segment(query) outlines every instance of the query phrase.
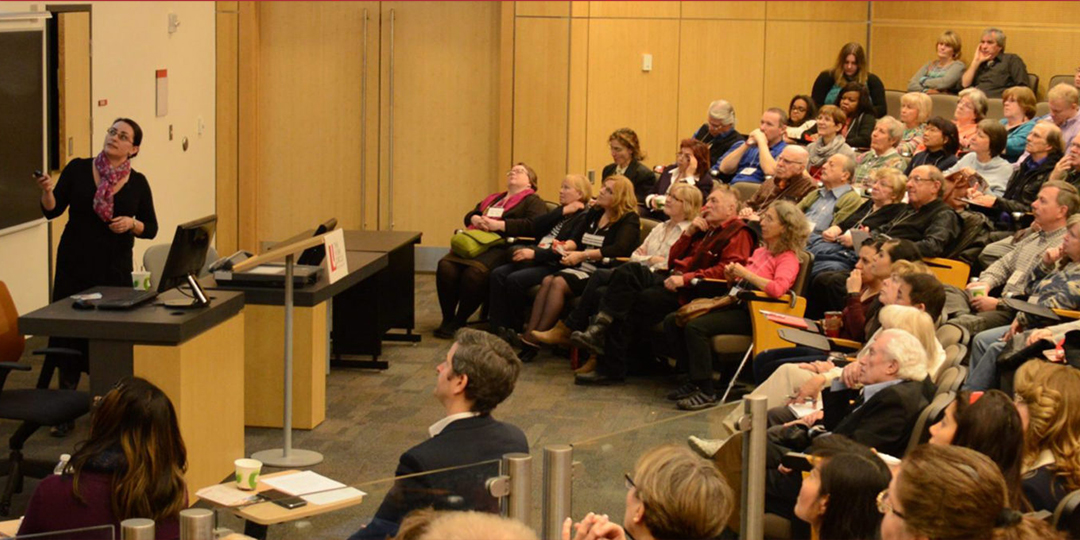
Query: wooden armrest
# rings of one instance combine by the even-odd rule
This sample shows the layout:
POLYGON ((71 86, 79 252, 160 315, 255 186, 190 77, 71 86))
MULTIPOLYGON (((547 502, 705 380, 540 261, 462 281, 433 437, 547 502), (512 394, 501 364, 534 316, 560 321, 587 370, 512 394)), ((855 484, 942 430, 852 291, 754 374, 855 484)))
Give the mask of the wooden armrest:
POLYGON ((828 338, 831 344, 836 347, 840 347, 848 349, 857 350, 861 349, 863 346, 863 344, 855 341, 841 338, 828 338))
POLYGON ((1051 310, 1058 315, 1064 318, 1073 319, 1080 319, 1080 311, 1074 310, 1056 309, 1051 310))
POLYGON ((16 362, 0 362, 0 370, 28 371, 32 370, 31 366, 24 364, 16 362))

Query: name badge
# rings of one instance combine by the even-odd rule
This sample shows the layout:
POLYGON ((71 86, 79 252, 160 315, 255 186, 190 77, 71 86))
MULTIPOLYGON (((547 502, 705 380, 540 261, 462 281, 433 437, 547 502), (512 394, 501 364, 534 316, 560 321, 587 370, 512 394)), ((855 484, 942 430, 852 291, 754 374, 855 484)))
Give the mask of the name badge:
POLYGON ((551 247, 555 237, 551 235, 547 235, 542 238, 538 243, 538 247, 546 249, 551 247))
POLYGON ((485 211, 485 216, 491 218, 501 218, 504 212, 504 208, 500 207, 490 207, 485 211))
POLYGON ((595 248, 599 248, 603 245, 604 237, 600 235, 587 233, 583 235, 582 242, 584 245, 595 248))
POLYGON ((743 169, 739 172, 740 177, 741 176, 750 176, 755 175, 758 171, 758 169, 753 167, 748 167, 743 169))

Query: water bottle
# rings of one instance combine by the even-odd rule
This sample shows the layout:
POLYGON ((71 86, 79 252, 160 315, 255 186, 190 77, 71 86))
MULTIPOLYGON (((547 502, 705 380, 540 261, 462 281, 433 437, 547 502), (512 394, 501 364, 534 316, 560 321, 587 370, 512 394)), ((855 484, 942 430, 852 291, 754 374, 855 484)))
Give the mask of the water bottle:
POLYGON ((60 459, 54 470, 54 475, 62 475, 64 471, 67 467, 71 457, 70 454, 65 454, 60 455, 60 459))

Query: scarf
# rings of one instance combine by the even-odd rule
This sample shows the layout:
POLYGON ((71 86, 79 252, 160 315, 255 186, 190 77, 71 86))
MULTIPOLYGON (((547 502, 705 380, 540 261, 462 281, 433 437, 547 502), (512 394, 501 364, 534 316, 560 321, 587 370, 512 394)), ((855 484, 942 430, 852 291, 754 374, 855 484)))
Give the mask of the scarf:
POLYGON ((846 142, 843 135, 837 134, 833 139, 831 143, 825 144, 821 137, 806 147, 809 154, 809 166, 822 167, 826 160, 840 151, 846 142))
POLYGON ((116 167, 112 167, 102 151, 94 160, 93 164, 99 174, 100 182, 93 198, 93 210, 104 222, 108 223, 113 219, 114 207, 114 187, 122 180, 129 175, 131 167, 130 160, 126 160, 116 167))
MULTIPOLYGON (((481 215, 485 214, 487 209, 495 204, 496 202, 501 201, 500 205, 504 210, 504 217, 497 219, 503 220, 505 216, 505 212, 509 211, 527 197, 535 193, 533 189, 526 189, 513 196, 507 196, 507 192, 496 193, 488 196, 480 203, 480 211, 481 215)), ((469 224, 468 229, 475 229, 475 226, 469 224)))

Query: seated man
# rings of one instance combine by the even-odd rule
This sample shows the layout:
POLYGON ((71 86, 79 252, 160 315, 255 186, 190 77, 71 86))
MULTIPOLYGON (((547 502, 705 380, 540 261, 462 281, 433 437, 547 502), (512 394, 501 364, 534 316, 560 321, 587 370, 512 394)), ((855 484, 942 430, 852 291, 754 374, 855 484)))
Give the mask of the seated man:
POLYGON ((1073 139, 1068 146, 1066 154, 1059 160, 1051 174, 1048 180, 1054 180, 1063 181, 1076 187, 1080 188, 1080 137, 1073 139))
MULTIPOLYGON (((1014 173, 1007 183, 1004 195, 1000 197, 978 192, 974 187, 968 197, 978 206, 987 210, 993 214, 1010 214, 1014 212, 1028 212, 1042 185, 1048 178, 1063 155, 1064 148, 1061 137, 1061 130, 1051 122, 1040 122, 1034 126, 1028 136, 1026 147, 1028 157, 1019 162, 1014 173)), ((997 222, 1006 225, 1013 224, 1015 220, 1008 216, 998 216, 997 222)))
POLYGON ((1051 121, 1061 129, 1063 145, 1067 148, 1080 132, 1080 91, 1075 87, 1066 83, 1060 83, 1048 91, 1047 98, 1050 113, 1035 120, 1038 121, 1051 121))
POLYGON ((1006 89, 1015 86, 1030 87, 1030 81, 1024 61, 1018 55, 1005 53, 1006 37, 1001 29, 989 28, 984 31, 973 59, 960 79, 963 88, 975 87, 981 90, 990 98, 1000 98, 1006 89))
POLYGON ((862 197, 853 188, 850 183, 854 176, 855 162, 844 154, 836 154, 828 159, 822 170, 821 180, 822 186, 817 190, 810 193, 797 204, 798 208, 803 211, 813 226, 812 233, 819 235, 831 226, 839 224, 858 209, 862 202, 862 197))
MULTIPOLYGON (((471 329, 460 329, 445 359, 436 367, 437 379, 434 394, 444 408, 447 416, 427 429, 431 438, 408 450, 401 457, 394 476, 399 477, 501 459, 507 453, 527 453, 529 449, 525 434, 516 426, 496 421, 490 413, 512 393, 521 368, 521 362, 507 343, 488 333, 471 329)), ((412 510, 432 506, 437 509, 498 511, 498 502, 487 494, 484 480, 498 473, 496 467, 468 467, 451 471, 431 473, 395 481, 370 523, 353 535, 351 539, 382 539, 396 534, 402 518, 412 510)))
POLYGON ((771 178, 767 178, 754 195, 745 202, 746 206, 739 212, 739 217, 745 220, 757 221, 759 217, 771 203, 777 200, 787 200, 797 203, 814 189, 814 182, 806 171, 809 155, 804 147, 796 145, 789 145, 784 148, 777 160, 775 173, 771 178))
POLYGON ((946 177, 946 186, 943 201, 959 215, 961 222, 961 231, 951 248, 945 255, 946 258, 963 261, 974 268, 978 263, 978 256, 988 242, 994 225, 984 213, 969 210, 967 203, 962 200, 966 198, 971 182, 969 173, 965 171, 958 171, 946 177))
POLYGON ((781 108, 771 108, 762 113, 759 128, 750 133, 745 142, 735 143, 717 164, 720 174, 733 176, 730 184, 742 182, 762 183, 767 175, 775 174, 776 158, 787 145, 783 139, 784 127, 787 122, 787 115, 781 108))
POLYGON ((726 152, 737 142, 745 141, 746 137, 735 129, 736 117, 733 106, 725 100, 716 100, 709 105, 707 121, 694 133, 693 138, 706 144, 710 151, 710 163, 717 163, 726 152))

